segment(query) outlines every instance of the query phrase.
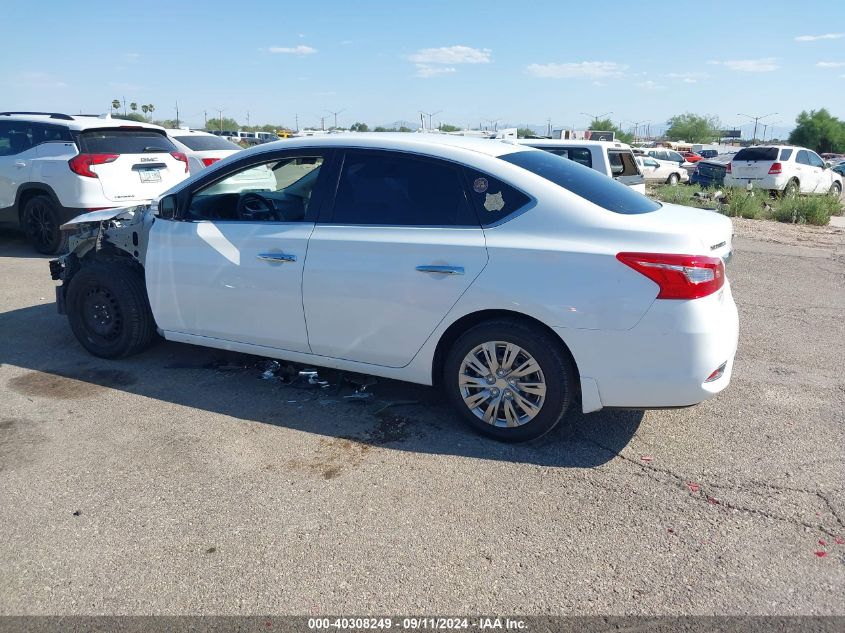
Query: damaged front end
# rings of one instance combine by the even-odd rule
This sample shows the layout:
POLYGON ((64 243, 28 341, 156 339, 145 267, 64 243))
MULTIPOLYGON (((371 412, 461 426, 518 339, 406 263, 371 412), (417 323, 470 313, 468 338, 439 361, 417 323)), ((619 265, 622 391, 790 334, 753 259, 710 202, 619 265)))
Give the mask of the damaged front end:
POLYGON ((126 264, 143 268, 147 251, 149 232, 155 220, 153 205, 144 205, 111 209, 82 214, 62 225, 61 230, 73 232, 69 237, 69 253, 49 262, 51 278, 63 283, 56 287, 56 303, 59 314, 66 314, 66 293, 71 279, 82 266, 91 261, 109 261, 118 264, 126 264))

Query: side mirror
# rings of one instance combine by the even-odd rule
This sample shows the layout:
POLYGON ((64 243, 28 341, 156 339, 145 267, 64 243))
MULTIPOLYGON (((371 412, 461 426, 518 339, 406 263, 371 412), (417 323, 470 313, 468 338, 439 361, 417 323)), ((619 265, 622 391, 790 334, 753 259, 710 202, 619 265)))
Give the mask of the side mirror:
POLYGON ((177 203, 176 194, 171 194, 160 199, 158 205, 158 210, 156 215, 160 218, 171 220, 176 217, 177 203))

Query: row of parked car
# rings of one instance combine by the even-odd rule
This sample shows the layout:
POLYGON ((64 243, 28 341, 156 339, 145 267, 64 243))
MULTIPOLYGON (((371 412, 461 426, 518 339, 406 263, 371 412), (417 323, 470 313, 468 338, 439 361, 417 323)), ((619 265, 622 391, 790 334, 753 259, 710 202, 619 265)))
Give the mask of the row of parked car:
MULTIPOLYGON (((186 129, 165 129, 147 123, 112 119, 108 116, 70 115, 60 113, 4 112, 0 114, 0 222, 20 225, 34 248, 45 255, 65 251, 68 235, 59 227, 79 214, 148 202, 182 181, 221 160, 242 151, 241 146, 218 134, 186 129)), ((620 142, 549 139, 521 139, 509 142, 539 149, 571 160, 614 179, 643 194, 647 183, 654 183, 750 186, 790 193, 838 193, 842 191, 842 166, 828 168, 819 156, 807 148, 768 146, 744 148, 735 155, 693 156, 665 148, 633 148, 620 142)), ((240 184, 261 191, 274 187, 273 175, 261 168, 245 173, 240 184)))

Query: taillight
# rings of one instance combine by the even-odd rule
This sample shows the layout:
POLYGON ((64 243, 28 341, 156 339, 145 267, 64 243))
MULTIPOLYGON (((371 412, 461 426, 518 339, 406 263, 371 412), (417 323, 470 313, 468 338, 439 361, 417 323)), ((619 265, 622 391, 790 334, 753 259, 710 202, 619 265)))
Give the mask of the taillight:
POLYGON ((680 299, 685 300, 705 297, 719 290, 724 284, 724 264, 721 258, 704 256, 668 254, 640 253, 619 253, 616 257, 620 261, 655 282, 660 290, 657 299, 680 299))
POLYGON ((782 173, 782 164, 779 162, 774 162, 771 166, 768 172, 769 175, 778 175, 782 173))
POLYGON ((189 164, 187 156, 181 152, 175 151, 171 152, 171 156, 177 160, 183 162, 185 166, 185 173, 189 173, 189 164))
POLYGON ((79 154, 68 161, 70 169, 77 174, 85 177, 98 178, 97 174, 91 170, 91 166, 108 163, 112 162, 117 159, 120 155, 110 154, 79 154))
POLYGON ((220 158, 201 158, 202 162, 205 167, 207 167, 216 162, 220 160, 220 158))
POLYGON ((726 172, 727 174, 731 174, 732 172, 732 162, 731 164, 730 162, 726 164, 726 172))

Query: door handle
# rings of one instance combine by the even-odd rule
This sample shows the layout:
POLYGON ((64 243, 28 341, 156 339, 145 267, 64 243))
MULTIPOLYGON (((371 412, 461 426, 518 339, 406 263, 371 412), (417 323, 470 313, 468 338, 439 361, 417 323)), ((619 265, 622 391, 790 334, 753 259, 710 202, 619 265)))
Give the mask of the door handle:
POLYGON ((25 167, 26 166, 26 162, 22 160, 16 160, 14 164, 15 164, 16 167, 21 168, 25 167))
POLYGON ((420 272, 436 274, 457 275, 463 275, 465 271, 463 267, 457 266, 431 265, 421 265, 416 267, 416 270, 420 272))
POLYGON ((289 263, 296 262, 296 256, 288 254, 280 253, 261 253, 257 255, 258 259, 265 261, 281 263, 289 263))

